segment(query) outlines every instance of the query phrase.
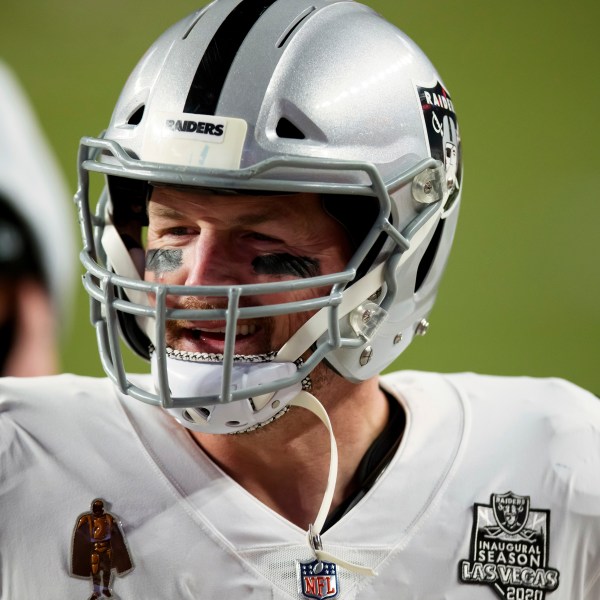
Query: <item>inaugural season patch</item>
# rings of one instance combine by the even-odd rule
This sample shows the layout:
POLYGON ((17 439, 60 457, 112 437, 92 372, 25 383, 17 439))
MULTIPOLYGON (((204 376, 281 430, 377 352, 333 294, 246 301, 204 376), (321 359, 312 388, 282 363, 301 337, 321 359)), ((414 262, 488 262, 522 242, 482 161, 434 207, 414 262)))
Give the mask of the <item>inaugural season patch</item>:
POLYGON ((487 585, 493 588, 501 598, 508 600, 544 600, 547 593, 555 590, 559 584, 559 571, 548 566, 550 511, 530 508, 530 498, 508 492, 504 494, 492 494, 489 505, 475 503, 474 508, 474 516, 469 559, 459 562, 459 579, 465 583, 487 585))

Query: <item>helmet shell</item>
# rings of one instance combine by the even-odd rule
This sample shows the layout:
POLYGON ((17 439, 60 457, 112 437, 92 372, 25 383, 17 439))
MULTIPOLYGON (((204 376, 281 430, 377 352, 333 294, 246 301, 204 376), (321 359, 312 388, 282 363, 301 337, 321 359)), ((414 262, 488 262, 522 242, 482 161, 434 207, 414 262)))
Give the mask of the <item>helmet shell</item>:
MULTIPOLYGON (((368 227, 351 265, 361 273, 347 290, 354 290, 357 302, 339 315, 342 337, 353 337, 354 343, 331 348, 324 358, 335 370, 351 381, 364 381, 383 370, 408 346, 432 307, 452 243, 457 219, 462 177, 459 131, 452 102, 443 81, 427 57, 409 37, 366 6, 349 0, 323 0, 308 2, 293 0, 218 0, 169 28, 149 49, 132 73, 121 94, 104 138, 119 145, 135 161, 139 161, 140 170, 125 164, 118 176, 202 187, 221 187, 241 192, 252 185, 261 189, 254 176, 272 190, 295 191, 327 186, 337 217, 343 223, 359 220, 373 214, 367 206, 378 201, 379 215, 368 227), (214 162, 203 163, 202 150, 207 144, 207 136, 195 135, 208 124, 212 132, 221 125, 237 132, 236 143, 224 144, 214 162), (366 335, 353 327, 353 316, 367 300, 380 306, 377 325, 366 335), (376 285, 360 285, 377 270, 376 285), (263 171, 261 166, 278 160, 282 163, 263 171), (431 200, 426 196, 433 187, 440 192, 431 200), (291 159, 308 161, 302 169, 291 159), (349 202, 349 195, 358 196, 358 202, 349 202), (143 171, 141 165, 156 165, 143 171)), ((113 186, 107 214, 130 201, 113 186)), ((311 344, 327 338, 328 332, 317 330, 311 344)), ((109 165, 115 160, 106 154, 100 159, 109 165)), ((302 347, 292 361, 308 348, 302 347)))

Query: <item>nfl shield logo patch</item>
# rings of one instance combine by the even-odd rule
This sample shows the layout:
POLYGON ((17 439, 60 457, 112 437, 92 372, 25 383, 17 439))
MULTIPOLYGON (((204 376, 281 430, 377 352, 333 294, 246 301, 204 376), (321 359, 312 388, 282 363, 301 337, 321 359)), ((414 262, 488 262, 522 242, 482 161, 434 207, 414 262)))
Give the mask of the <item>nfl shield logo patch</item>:
POLYGON ((337 565, 330 562, 315 560, 313 562, 297 562, 298 589, 302 598, 317 600, 333 599, 338 598, 339 586, 337 571, 337 565))

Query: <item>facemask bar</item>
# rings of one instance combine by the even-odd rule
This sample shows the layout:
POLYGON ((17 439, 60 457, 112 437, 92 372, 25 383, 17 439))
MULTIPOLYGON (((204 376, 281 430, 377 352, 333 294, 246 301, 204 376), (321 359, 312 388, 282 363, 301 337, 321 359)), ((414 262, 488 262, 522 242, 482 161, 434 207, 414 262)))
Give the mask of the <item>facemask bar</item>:
MULTIPOLYGON (((121 391, 137 399, 166 408, 208 406, 263 394, 294 385, 306 377, 329 352, 339 347, 357 347, 364 342, 359 338, 343 338, 340 329, 340 318, 355 307, 342 305, 346 287, 354 279, 357 268, 382 231, 391 237, 402 252, 409 248, 411 237, 441 209, 443 198, 431 202, 401 233, 388 221, 391 213, 390 193, 413 180, 415 176, 427 169, 439 169, 440 162, 430 158, 423 160, 386 185, 373 163, 297 157, 275 157, 241 170, 204 169, 146 162, 133 159, 115 141, 83 137, 79 152, 79 185, 75 200, 78 207, 84 245, 80 258, 86 270, 84 285, 91 298, 91 320, 96 329, 103 369, 121 391), (97 259, 104 225, 104 210, 100 203, 96 215, 92 216, 89 203, 89 171, 159 183, 204 188, 246 190, 351 194, 377 198, 380 208, 378 218, 343 272, 278 283, 232 286, 171 286, 123 277, 102 266, 97 259), (234 357, 236 323, 240 319, 273 316, 295 312, 317 311, 317 315, 326 308, 328 336, 321 336, 311 355, 293 376, 252 388, 231 390, 231 373, 234 357), (193 321, 222 320, 226 323, 222 389, 220 395, 189 398, 172 398, 168 386, 165 334, 167 318, 193 321), (152 393, 132 383, 125 372, 119 340, 118 311, 154 321, 154 339, 158 362, 160 393, 152 393), (326 296, 300 301, 262 306, 240 307, 240 299, 246 295, 261 295, 330 285, 330 291, 326 296), (360 172, 369 178, 371 184, 317 182, 291 179, 269 179, 268 174, 280 168, 303 171, 331 171, 343 181, 360 172), (167 308, 167 296, 188 296, 221 297, 227 299, 227 308, 204 310, 167 308), (155 307, 118 297, 114 289, 154 295, 155 307)), ((300 353, 306 351, 318 338, 314 338, 300 353)), ((348 289, 361 284, 363 278, 348 289)))

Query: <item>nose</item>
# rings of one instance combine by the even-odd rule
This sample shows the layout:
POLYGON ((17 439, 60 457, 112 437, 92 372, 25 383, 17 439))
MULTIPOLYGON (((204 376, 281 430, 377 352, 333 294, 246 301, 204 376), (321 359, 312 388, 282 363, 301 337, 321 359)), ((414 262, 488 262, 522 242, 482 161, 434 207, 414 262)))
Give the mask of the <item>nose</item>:
POLYGON ((241 264, 240 257, 235 257, 234 245, 229 235, 225 232, 207 229, 203 229, 198 235, 191 250, 193 254, 185 283, 190 286, 211 285, 229 285, 241 283, 241 264))

